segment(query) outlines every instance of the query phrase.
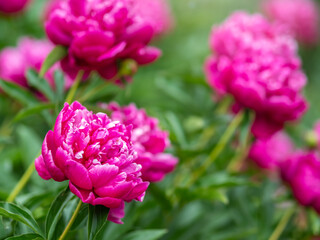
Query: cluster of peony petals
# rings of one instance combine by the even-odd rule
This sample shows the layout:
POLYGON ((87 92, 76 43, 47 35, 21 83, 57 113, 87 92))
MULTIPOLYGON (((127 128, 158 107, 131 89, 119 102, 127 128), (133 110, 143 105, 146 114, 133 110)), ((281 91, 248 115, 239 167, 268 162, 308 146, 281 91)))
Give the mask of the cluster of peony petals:
POLYGON ((134 5, 134 12, 142 18, 143 18, 145 22, 149 22, 154 29, 155 34, 157 35, 161 35, 169 31, 171 28, 173 24, 173 20, 170 8, 168 3, 167 0, 135 0, 134 5))
POLYGON ((27 5, 29 1, 30 0, 1 0, 0 3, 0 12, 7 14, 15 13, 23 10, 27 5))
POLYGON ((116 103, 100 104, 101 107, 112 112, 111 115, 112 120, 119 121, 127 126, 132 126, 132 140, 134 147, 138 154, 137 162, 142 165, 142 180, 153 182, 161 181, 165 176, 167 174, 173 171, 178 161, 175 157, 170 154, 164 152, 169 145, 168 133, 159 128, 157 119, 149 117, 143 109, 138 109, 133 103, 127 106, 121 107, 116 103))
POLYGON ((257 139, 252 145, 249 154, 249 158, 255 162, 258 166, 264 169, 271 170, 277 170, 280 163, 288 159, 295 149, 289 137, 283 132, 279 132, 267 139, 257 139))
POLYGON ((231 94, 233 97, 237 106, 241 108, 248 108, 254 111, 256 116, 252 128, 252 132, 256 137, 263 138, 267 138, 282 128, 285 122, 299 119, 306 109, 307 105, 300 92, 306 83, 306 77, 302 71, 300 60, 297 55, 297 45, 293 38, 280 26, 275 24, 271 24, 262 16, 258 14, 252 15, 242 12, 236 12, 230 17, 220 26, 213 28, 210 40, 210 45, 214 54, 208 58, 205 65, 205 70, 209 84, 213 88, 221 95, 231 94))
POLYGON ((160 50, 154 47, 148 45, 153 38, 155 34, 154 30, 150 23, 146 21, 134 12, 134 0, 67 0, 63 1, 59 1, 50 14, 45 24, 45 29, 48 36, 51 41, 56 44, 68 47, 68 56, 61 63, 62 67, 70 76, 74 76, 80 69, 87 71, 96 71, 105 79, 113 79, 123 77, 121 71, 121 66, 124 60, 131 59, 135 61, 138 65, 142 65, 150 63, 156 60, 161 54, 160 50))
MULTIPOLYGON (((19 40, 17 48, 10 47, 3 49, 0 53, 0 78, 1 78, 7 81, 13 82, 23 87, 27 88, 29 87, 26 76, 27 69, 33 69, 39 71, 43 62, 47 56, 53 48, 52 44, 46 40, 38 40, 30 38, 25 37, 19 40)), ((53 88, 54 86, 54 80, 53 76, 54 70, 58 69, 58 65, 55 65, 46 73, 45 78, 53 88)), ((66 87, 69 87, 71 85, 71 81, 68 77, 66 80, 66 87)))
POLYGON ((85 203, 96 205, 103 205, 111 209, 107 220, 117 223, 122 223, 120 219, 124 216, 124 202, 129 202, 133 200, 142 201, 149 183, 141 180, 141 165, 136 162, 137 155, 133 148, 131 141, 131 126, 126 126, 116 121, 112 121, 106 114, 102 113, 94 114, 77 102, 75 102, 70 105, 66 103, 64 107, 58 116, 53 131, 48 132, 43 143, 42 149, 42 153, 36 160, 35 164, 37 172, 42 178, 47 180, 52 178, 56 181, 60 181, 69 180, 69 186, 71 191, 85 203))
POLYGON ((300 42, 304 44, 309 45, 315 44, 318 40, 319 34, 319 14, 318 9, 316 3, 312 0, 266 0, 263 5, 263 10, 266 14, 270 18, 279 23, 284 24, 289 28, 291 32, 296 38, 300 42))
POLYGON ((300 204, 304 206, 309 206, 313 208, 320 214, 320 187, 319 189, 320 181, 320 158, 316 153, 310 152, 305 153, 300 152, 293 155, 285 161, 280 164, 281 175, 284 181, 288 183, 292 190, 293 194, 300 204))

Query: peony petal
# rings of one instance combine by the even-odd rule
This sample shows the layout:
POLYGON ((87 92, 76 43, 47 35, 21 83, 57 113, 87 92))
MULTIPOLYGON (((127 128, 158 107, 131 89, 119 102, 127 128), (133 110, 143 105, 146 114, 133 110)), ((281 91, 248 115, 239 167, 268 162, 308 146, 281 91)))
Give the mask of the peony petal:
POLYGON ((35 166, 36 170, 41 178, 46 179, 44 180, 48 180, 52 178, 50 174, 47 169, 42 156, 41 154, 35 161, 35 166))
POLYGON ((135 199, 137 200, 142 201, 141 196, 143 195, 144 197, 144 194, 149 185, 149 182, 142 182, 134 187, 128 195, 123 198, 126 201, 132 201, 130 200, 135 199))
POLYGON ((114 186, 107 186, 95 189, 95 193, 101 197, 106 197, 121 198, 125 195, 129 193, 133 186, 134 185, 130 182, 124 182, 114 186))
POLYGON ((72 183, 80 188, 87 190, 91 190, 92 188, 92 184, 91 179, 90 179, 88 170, 81 164, 75 161, 71 160, 66 162, 66 167, 65 169, 66 175, 68 178, 72 183))
POLYGON ((111 208, 109 212, 107 220, 113 222, 117 224, 122 224, 124 223, 120 220, 125 216, 125 214, 124 210, 125 206, 124 202, 122 201, 120 206, 117 208, 111 208))
POLYGON ((92 182, 93 187, 96 188, 102 187, 104 186, 112 179, 118 174, 119 169, 118 167, 114 165, 105 164, 103 165, 97 165, 90 169, 89 171, 89 175, 92 182))
POLYGON ((124 201, 119 199, 109 197, 105 197, 103 198, 98 198, 94 199, 93 203, 91 204, 96 205, 102 205, 109 208, 118 208, 121 204, 124 201))
POLYGON ((69 184, 70 191, 80 198, 82 202, 90 204, 94 201, 95 197, 93 192, 91 191, 85 190, 80 188, 76 186, 70 181, 69 184))

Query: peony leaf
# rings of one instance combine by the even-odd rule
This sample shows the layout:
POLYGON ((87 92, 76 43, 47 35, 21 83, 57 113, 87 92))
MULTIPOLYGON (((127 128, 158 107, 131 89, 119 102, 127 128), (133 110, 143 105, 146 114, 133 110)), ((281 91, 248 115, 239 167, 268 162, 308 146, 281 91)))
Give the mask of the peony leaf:
POLYGON ((56 89, 56 100, 55 98, 56 103, 59 103, 63 101, 64 99, 64 91, 65 81, 64 76, 62 72, 57 70, 57 71, 54 72, 54 77, 56 89))
POLYGON ((7 217, 24 224, 31 228, 34 232, 40 234, 42 237, 42 232, 39 226, 33 217, 31 212, 27 209, 21 206, 16 205, 16 204, 5 202, 0 202, 0 215, 7 217))
POLYGON ((165 229, 157 229, 151 230, 147 229, 149 230, 138 230, 130 233, 121 238, 123 240, 155 240, 159 239, 167 233, 167 230, 165 229))
POLYGON ((67 48, 63 46, 59 45, 58 45, 51 51, 43 63, 39 74, 40 77, 43 77, 48 70, 57 62, 62 59, 67 55, 67 48))
POLYGON ((54 109, 55 105, 51 103, 42 103, 22 109, 19 113, 15 116, 14 121, 20 121, 22 119, 31 115, 40 113, 44 110, 49 109, 54 109))
POLYGON ((70 192, 69 188, 68 188, 64 190, 56 197, 56 198, 51 205, 46 218, 46 225, 45 223, 46 229, 46 239, 51 240, 49 239, 54 239, 53 237, 56 230, 57 225, 61 216, 62 212, 68 203, 74 195, 70 192))
POLYGON ((37 89, 47 97, 47 99, 51 101, 51 102, 54 101, 54 93, 51 87, 48 82, 48 81, 41 77, 39 77, 38 73, 35 71, 31 69, 29 69, 26 74, 29 85, 37 89))
POLYGON ((0 88, 6 93, 13 98, 17 100, 24 105, 26 105, 28 106, 36 104, 38 101, 32 94, 24 89, 20 86, 14 83, 6 81, 2 79, 0 79, 0 88))
POLYGON ((97 205, 95 206, 89 205, 88 227, 88 239, 91 240, 97 239, 96 238, 108 221, 107 222, 107 217, 109 212, 109 208, 106 207, 101 205, 97 205))
POLYGON ((27 233, 29 234, 24 234, 20 235, 7 238, 5 239, 8 240, 41 240, 45 239, 41 236, 37 234, 31 233, 27 233))

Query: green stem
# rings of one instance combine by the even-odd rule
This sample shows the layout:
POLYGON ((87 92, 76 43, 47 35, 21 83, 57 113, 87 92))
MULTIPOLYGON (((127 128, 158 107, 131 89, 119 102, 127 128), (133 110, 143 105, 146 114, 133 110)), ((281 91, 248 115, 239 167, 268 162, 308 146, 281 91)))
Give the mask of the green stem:
POLYGON ((270 237, 269 240, 278 240, 285 228, 294 212, 294 209, 290 208, 289 208, 282 217, 276 228, 270 237))
POLYGON ((81 81, 84 74, 84 71, 82 70, 80 70, 77 75, 75 80, 66 98, 66 102, 70 104, 72 103, 74 97, 77 90, 79 86, 81 81))
POLYGON ((84 102, 89 99, 93 96, 97 94, 99 92, 106 86, 110 84, 110 82, 102 82, 104 83, 100 84, 89 91, 81 97, 79 99, 80 102, 84 102))
POLYGON ((233 135, 235 131, 241 122, 244 116, 243 110, 242 112, 241 110, 234 118, 222 136, 217 144, 212 151, 208 157, 204 162, 201 167, 197 170, 193 176, 193 178, 190 183, 192 184, 199 177, 205 173, 208 167, 214 162, 224 149, 226 145, 233 135))
POLYGON ((68 224, 59 238, 59 240, 61 240, 65 239, 66 236, 68 232, 72 226, 72 225, 74 222, 80 210, 82 203, 82 202, 80 199, 79 202, 74 213, 73 214, 68 224))
POLYGON ((35 169, 35 166, 33 161, 29 166, 28 168, 18 183, 10 194, 7 199, 7 202, 13 202, 16 197, 24 187, 30 178, 35 169))

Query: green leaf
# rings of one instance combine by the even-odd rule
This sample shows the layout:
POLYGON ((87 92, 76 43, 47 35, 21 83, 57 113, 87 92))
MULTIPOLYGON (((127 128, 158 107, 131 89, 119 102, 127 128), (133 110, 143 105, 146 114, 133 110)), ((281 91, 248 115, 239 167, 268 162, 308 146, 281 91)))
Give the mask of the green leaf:
POLYGON ((107 222, 107 217, 110 209, 104 206, 100 205, 95 206, 89 205, 88 228, 88 238, 89 240, 93 240, 96 239, 96 238, 100 231, 101 231, 108 221, 107 222))
POLYGON ((49 239, 53 239, 53 236, 57 226, 57 224, 61 216, 62 212, 68 203, 74 195, 70 192, 69 188, 68 188, 64 190, 56 197, 56 198, 51 205, 46 218, 46 224, 45 222, 46 230, 46 239, 51 240, 49 239))
POLYGON ((207 175, 199 179, 198 182, 201 187, 213 187, 217 188, 230 187, 240 186, 247 185, 251 186, 255 184, 251 183, 253 182, 246 179, 244 177, 228 175, 230 174, 223 172, 218 172, 216 173, 211 175, 207 175))
POLYGON ((32 69, 29 69, 27 72, 27 78, 29 85, 37 89, 47 97, 50 101, 54 101, 54 93, 51 87, 48 82, 48 81, 43 78, 39 77, 38 73, 32 69))
POLYGON ((14 83, 6 81, 2 79, 0 79, 0 88, 6 93, 13 98, 17 100, 24 105, 25 105, 29 106, 37 103, 38 101, 31 93, 24 89, 20 86, 14 83))
POLYGON ((175 192, 176 194, 183 202, 197 200, 203 200, 216 201, 216 200, 226 204, 227 202, 228 204, 228 199, 226 195, 220 190, 213 188, 197 188, 193 189, 187 188, 177 188, 175 192))
POLYGON ((54 72, 54 76, 56 91, 56 103, 59 103, 63 101, 64 97, 64 91, 65 81, 64 76, 62 72, 57 70, 57 71, 54 72))
POLYGON ((122 240, 155 240, 159 239, 167 233, 167 230, 165 229, 161 229, 157 230, 138 230, 130 233, 123 237, 122 240))
POLYGON ((57 45, 49 54, 43 63, 39 74, 40 77, 43 77, 48 70, 57 62, 62 59, 67 55, 67 48, 63 46, 59 45, 57 45))
POLYGON ((7 238, 6 240, 40 240, 44 239, 43 237, 37 234, 29 233, 28 234, 24 234, 20 235, 7 238))
POLYGON ((52 103, 40 103, 33 106, 28 107, 23 109, 15 116, 14 121, 19 121, 24 118, 32 115, 41 113, 43 110, 50 109, 54 109, 55 105, 52 103))
POLYGON ((0 202, 0 215, 7 217, 22 223, 26 225, 31 228, 34 232, 40 234, 42 237, 42 232, 39 226, 33 217, 30 211, 27 209, 21 206, 16 205, 16 204, 5 202, 0 202))

